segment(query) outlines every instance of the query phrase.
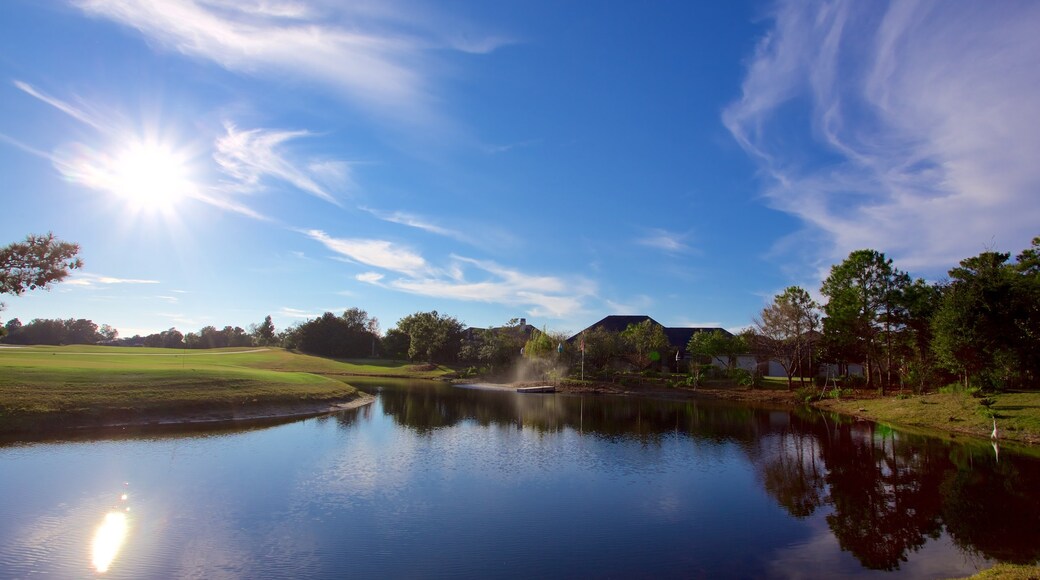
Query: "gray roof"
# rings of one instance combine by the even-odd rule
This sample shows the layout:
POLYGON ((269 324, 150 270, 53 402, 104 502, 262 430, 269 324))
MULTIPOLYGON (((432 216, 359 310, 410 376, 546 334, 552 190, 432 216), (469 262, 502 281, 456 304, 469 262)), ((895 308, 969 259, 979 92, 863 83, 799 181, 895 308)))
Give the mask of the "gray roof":
POLYGON ((630 324, 638 324, 648 320, 662 327, 672 347, 685 351, 687 344, 694 334, 701 332, 710 332, 718 330, 730 335, 727 330, 717 327, 665 327, 647 315, 610 315, 591 325, 582 331, 569 338, 568 343, 578 339, 582 333, 598 327, 610 332, 623 332, 630 324))

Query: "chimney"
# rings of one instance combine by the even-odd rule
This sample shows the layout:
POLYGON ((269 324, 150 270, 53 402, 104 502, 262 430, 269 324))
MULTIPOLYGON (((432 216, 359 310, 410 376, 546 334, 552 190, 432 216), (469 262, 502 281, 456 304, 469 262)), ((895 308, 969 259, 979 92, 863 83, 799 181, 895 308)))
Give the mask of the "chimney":
POLYGON ((527 323, 526 318, 520 318, 519 324, 521 328, 525 327, 527 323))

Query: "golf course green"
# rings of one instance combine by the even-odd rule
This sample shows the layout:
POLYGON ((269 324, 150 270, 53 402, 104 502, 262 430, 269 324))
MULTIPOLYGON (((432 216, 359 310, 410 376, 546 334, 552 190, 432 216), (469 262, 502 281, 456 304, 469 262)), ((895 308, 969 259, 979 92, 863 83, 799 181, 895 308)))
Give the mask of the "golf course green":
POLYGON ((367 397, 345 381, 350 376, 400 376, 432 379, 449 371, 443 368, 415 368, 403 362, 380 361, 356 363, 297 354, 280 348, 231 348, 207 350, 182 350, 88 346, 0 348, 0 432, 43 431, 73 427, 233 420, 316 413, 366 401, 367 397))

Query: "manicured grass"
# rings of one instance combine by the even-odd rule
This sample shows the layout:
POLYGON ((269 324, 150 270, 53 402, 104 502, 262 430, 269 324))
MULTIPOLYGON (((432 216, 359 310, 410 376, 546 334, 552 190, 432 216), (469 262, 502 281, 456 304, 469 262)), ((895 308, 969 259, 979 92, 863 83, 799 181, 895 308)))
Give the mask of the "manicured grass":
POLYGON ((978 573, 964 580, 1035 580, 1040 578, 1040 566, 1013 565, 1013 564, 998 563, 993 567, 978 573))
POLYGON ((357 396, 357 390, 344 381, 350 375, 388 375, 434 377, 450 371, 442 367, 414 372, 408 363, 379 361, 359 363, 333 360, 297 354, 280 349, 235 349, 189 350, 71 346, 0 349, 0 430, 16 430, 66 419, 72 422, 98 422, 105 417, 122 419, 148 415, 195 413, 248 406, 279 405, 341 401, 357 396))
POLYGON ((975 398, 965 394, 932 394, 902 398, 894 396, 872 399, 830 399, 821 401, 816 405, 822 408, 900 426, 966 434, 988 438, 992 431, 995 418, 1002 440, 1040 444, 1040 392, 1024 393, 1004 393, 992 395, 986 398, 975 398), (991 403, 988 407, 983 402, 991 403))

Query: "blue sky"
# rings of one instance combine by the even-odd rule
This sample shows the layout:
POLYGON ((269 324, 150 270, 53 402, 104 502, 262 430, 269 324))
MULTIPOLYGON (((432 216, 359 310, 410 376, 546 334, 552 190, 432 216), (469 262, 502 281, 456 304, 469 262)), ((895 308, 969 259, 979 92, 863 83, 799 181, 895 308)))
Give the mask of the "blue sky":
POLYGON ((829 267, 857 248, 876 248, 914 275, 938 280, 956 261, 988 249, 1018 252, 1040 231, 1040 2, 562 2, 533 0, 489 2, 278 0, 82 0, 46 2, 10 0, 0 19, 0 179, 6 244, 45 230, 81 244, 85 268, 52 290, 7 298, 3 319, 84 317, 117 327, 122 334, 256 323, 270 313, 278 327, 357 305, 380 319, 384 330, 408 313, 436 308, 472 326, 498 325, 515 316, 554 330, 576 331, 608 314, 649 314, 664 324, 743 327, 775 293, 794 283, 816 292, 829 267))

